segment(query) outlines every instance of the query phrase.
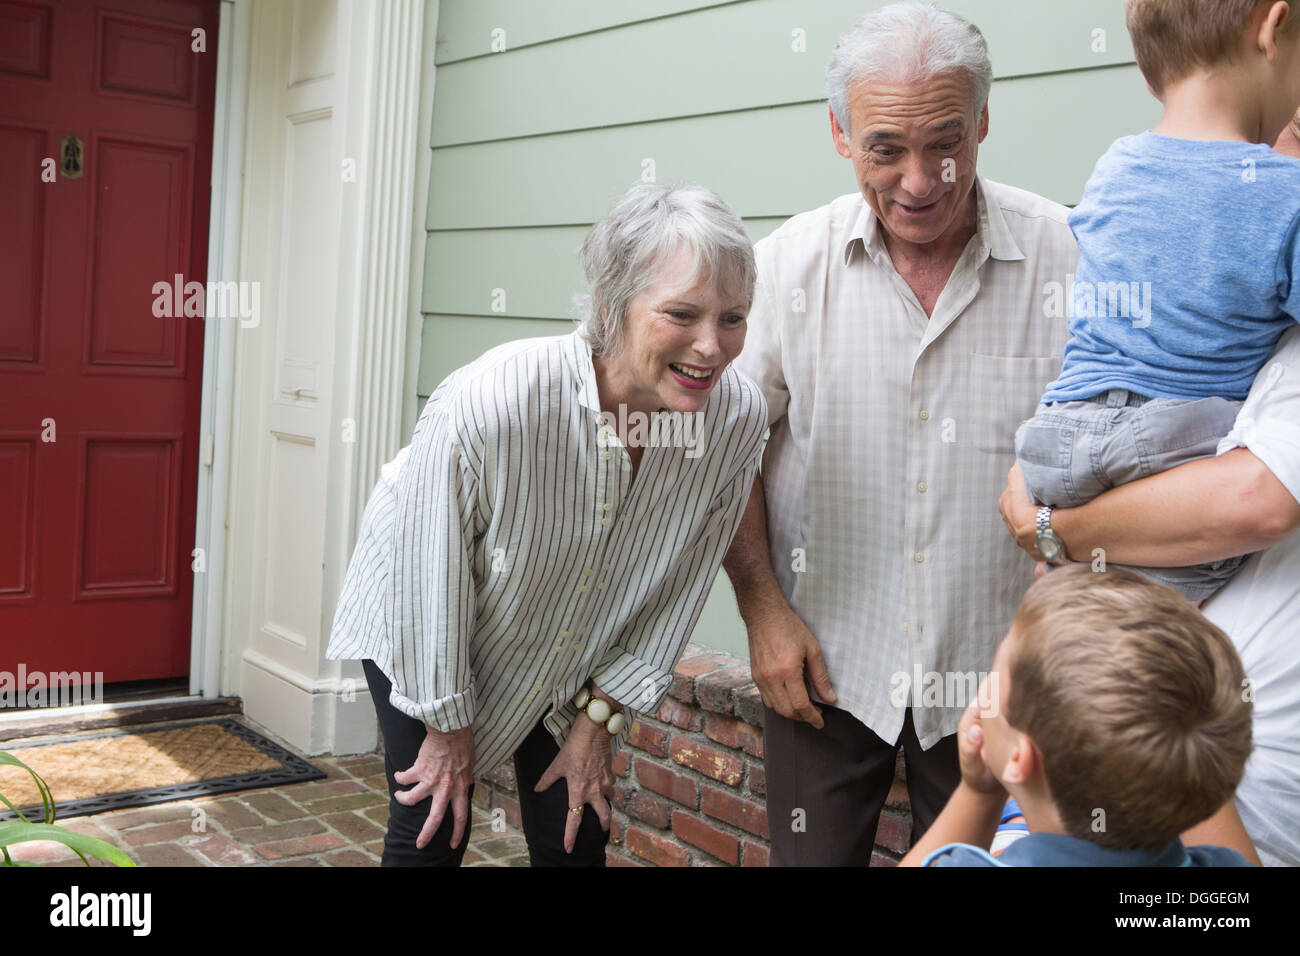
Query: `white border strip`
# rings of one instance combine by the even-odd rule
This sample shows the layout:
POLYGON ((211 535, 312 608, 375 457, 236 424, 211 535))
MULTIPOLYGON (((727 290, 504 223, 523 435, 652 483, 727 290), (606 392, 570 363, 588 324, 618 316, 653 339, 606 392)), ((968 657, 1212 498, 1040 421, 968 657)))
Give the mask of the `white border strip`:
MULTIPOLYGON (((197 494, 195 547, 205 549, 206 571, 194 577, 189 684, 191 694, 209 698, 220 697, 226 539, 236 322, 206 319, 200 428, 201 446, 197 494)), ((207 280, 237 280, 240 243, 249 26, 249 4, 221 0, 218 40, 207 280)))

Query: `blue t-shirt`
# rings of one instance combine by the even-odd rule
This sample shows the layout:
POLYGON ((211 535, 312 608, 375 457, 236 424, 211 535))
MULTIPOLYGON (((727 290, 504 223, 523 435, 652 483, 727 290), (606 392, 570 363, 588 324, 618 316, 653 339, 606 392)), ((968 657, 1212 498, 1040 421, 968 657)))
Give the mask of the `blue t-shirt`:
POLYGON ((1117 387, 1155 398, 1243 398, 1283 332, 1300 312, 1300 160, 1284 156, 1263 145, 1238 142, 1196 142, 1147 133, 1118 139, 1098 162, 1078 207, 1068 217, 1081 254, 1072 289, 1046 291, 1044 309, 1066 309, 1070 335, 1060 376, 1047 387, 1044 402, 1082 400, 1117 387))
POLYGON ((1032 833, 1010 844, 996 859, 985 850, 972 845, 957 843, 949 844, 931 853, 923 862, 922 866, 955 867, 1039 866, 1135 867, 1236 867, 1253 865, 1235 850, 1213 846, 1197 846, 1186 848, 1178 838, 1161 850, 1112 850, 1081 839, 1059 834, 1032 833))

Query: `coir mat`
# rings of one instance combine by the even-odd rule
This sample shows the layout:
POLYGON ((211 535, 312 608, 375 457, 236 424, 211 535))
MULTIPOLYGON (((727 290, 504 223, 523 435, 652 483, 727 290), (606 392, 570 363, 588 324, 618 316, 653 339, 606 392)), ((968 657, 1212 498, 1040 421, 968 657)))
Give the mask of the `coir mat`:
MULTIPOLYGON (((300 756, 236 721, 226 719, 101 732, 25 746, 2 747, 43 777, 55 801, 57 819, 204 796, 324 778, 326 774, 300 756)), ((40 795, 30 775, 16 767, 0 766, 0 792, 32 822, 41 821, 40 795)), ((17 818, 0 804, 0 821, 17 818)))

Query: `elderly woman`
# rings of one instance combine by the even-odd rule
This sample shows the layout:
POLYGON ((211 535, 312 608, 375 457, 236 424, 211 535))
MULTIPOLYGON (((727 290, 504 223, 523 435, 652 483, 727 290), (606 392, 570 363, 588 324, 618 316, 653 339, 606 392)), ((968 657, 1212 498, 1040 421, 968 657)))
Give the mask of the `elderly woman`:
POLYGON ((337 611, 327 657, 362 660, 382 731, 391 801, 382 865, 460 865, 474 780, 513 756, 523 824, 533 865, 604 865, 613 789, 612 753, 625 739, 634 709, 652 709, 663 694, 740 519, 758 465, 767 409, 759 389, 730 367, 744 343, 755 278, 753 250, 738 218, 706 188, 639 185, 630 189, 585 240, 581 256, 591 290, 585 319, 571 335, 507 343, 453 373, 435 390, 420 417, 410 445, 388 463, 367 507, 337 611))

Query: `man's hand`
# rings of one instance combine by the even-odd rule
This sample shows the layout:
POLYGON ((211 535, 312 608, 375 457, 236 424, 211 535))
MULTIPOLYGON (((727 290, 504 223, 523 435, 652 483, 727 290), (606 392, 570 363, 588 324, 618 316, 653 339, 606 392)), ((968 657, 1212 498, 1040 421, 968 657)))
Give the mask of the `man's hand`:
POLYGON ((749 628, 749 641, 751 670, 765 705, 785 717, 807 722, 820 730, 824 725, 821 710, 812 703, 805 684, 805 667, 817 694, 828 703, 835 703, 837 699, 832 687, 819 643, 795 612, 786 605, 769 613, 749 628))
POLYGON ((972 790, 980 794, 1005 796, 1005 789, 990 770, 983 756, 984 735, 981 720, 981 711, 993 704, 993 698, 989 695, 993 689, 988 685, 989 677, 981 685, 976 699, 972 701, 961 718, 957 734, 959 761, 963 782, 972 790))
POLYGON ((1037 563, 1045 560, 1036 547, 1036 536, 1037 508, 1027 494, 1021 468, 1018 461, 1008 473, 1007 487, 1000 497, 998 505, 1000 513, 1009 532, 1018 546, 1025 550, 1037 563))
POLYGON ((444 733, 426 725, 427 733, 412 768, 394 773, 394 779, 401 785, 413 785, 411 789, 395 791, 395 799, 405 806, 412 806, 432 795, 432 805, 427 819, 416 841, 417 848, 422 849, 429 844, 441 824, 449 804, 453 812, 454 830, 450 845, 453 849, 459 846, 469 817, 469 787, 473 780, 474 748, 472 727, 444 733))
MULTIPOLYGON (((609 802, 615 794, 610 747, 613 737, 601 726, 580 712, 576 718, 561 750, 542 775, 534 789, 538 792, 545 791, 562 777, 567 781, 569 808, 582 808, 589 802, 597 813, 602 829, 608 831, 611 824, 611 811, 609 802)), ((569 811, 566 815, 564 843, 566 853, 572 853, 583 815, 569 811)))

